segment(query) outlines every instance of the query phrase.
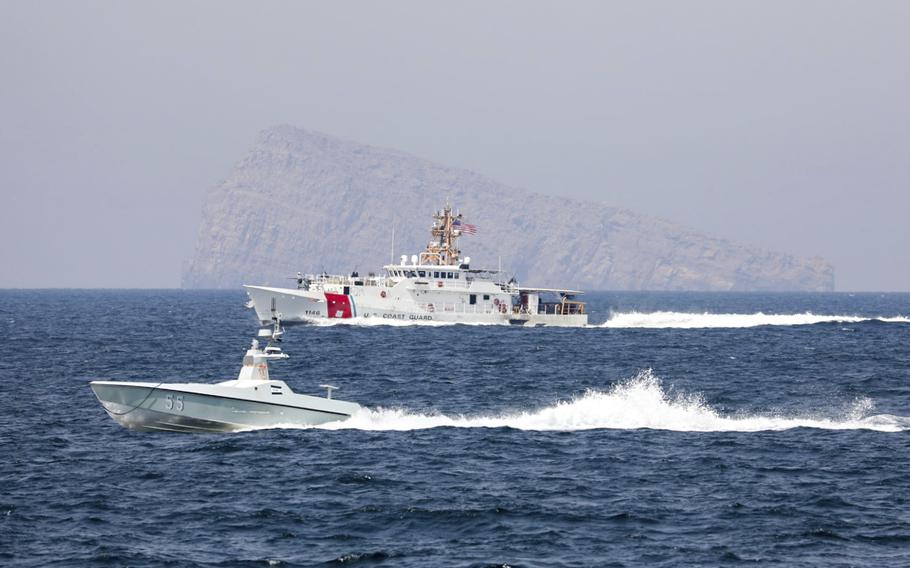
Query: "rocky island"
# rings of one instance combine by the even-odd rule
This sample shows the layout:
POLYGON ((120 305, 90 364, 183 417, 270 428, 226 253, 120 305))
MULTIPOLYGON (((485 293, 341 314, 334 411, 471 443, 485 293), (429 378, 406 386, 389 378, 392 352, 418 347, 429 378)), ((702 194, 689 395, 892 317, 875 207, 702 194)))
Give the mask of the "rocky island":
POLYGON ((540 286, 557 285, 589 290, 804 291, 831 291, 834 287, 834 268, 825 259, 797 257, 719 238, 658 218, 603 204, 543 195, 509 187, 471 171, 449 167, 394 150, 365 145, 290 126, 278 126, 263 131, 255 145, 226 178, 207 192, 194 253, 183 272, 182 285, 188 288, 234 288, 243 283, 285 285, 296 272, 375 271, 389 261, 395 227, 395 254, 413 254, 425 247, 432 213, 448 200, 464 213, 466 220, 479 227, 478 235, 462 238, 461 247, 474 266, 495 268, 499 263, 524 284, 540 286))

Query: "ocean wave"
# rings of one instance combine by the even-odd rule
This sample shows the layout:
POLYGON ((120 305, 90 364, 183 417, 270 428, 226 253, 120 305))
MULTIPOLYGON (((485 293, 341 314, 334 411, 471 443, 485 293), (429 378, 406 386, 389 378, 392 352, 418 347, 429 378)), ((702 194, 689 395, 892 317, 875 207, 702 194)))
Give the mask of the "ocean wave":
POLYGON ((760 312, 748 314, 726 313, 695 313, 664 311, 652 312, 632 312, 614 313, 605 323, 589 326, 601 328, 640 328, 661 329, 666 328, 687 329, 710 328, 745 328, 763 326, 788 326, 809 325, 823 323, 857 323, 873 321, 888 323, 910 323, 910 316, 875 317, 840 315, 821 315, 808 312, 797 314, 767 314, 760 312))
POLYGON ((797 428, 811 428, 829 430, 871 430, 883 432, 898 432, 910 429, 910 417, 873 414, 874 404, 869 398, 858 398, 834 416, 811 412, 793 416, 766 414, 725 416, 705 402, 701 395, 670 394, 664 389, 660 380, 649 369, 605 391, 590 390, 575 398, 535 410, 491 416, 472 416, 416 413, 403 409, 363 409, 348 420, 307 427, 331 430, 355 429, 373 431, 408 431, 444 427, 467 428, 510 428, 533 431, 573 431, 599 429, 651 429, 690 432, 745 432, 776 431, 797 428))

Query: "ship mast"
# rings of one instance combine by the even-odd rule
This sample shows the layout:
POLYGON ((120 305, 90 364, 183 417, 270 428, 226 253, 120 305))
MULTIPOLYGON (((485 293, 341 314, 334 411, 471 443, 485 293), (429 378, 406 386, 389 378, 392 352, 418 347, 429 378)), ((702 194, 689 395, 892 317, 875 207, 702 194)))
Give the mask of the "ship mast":
POLYGON ((461 262, 460 251, 457 247, 457 240, 461 233, 454 223, 462 218, 461 214, 453 215, 451 205, 447 204, 442 211, 438 211, 433 215, 434 223, 431 232, 433 239, 427 246, 426 251, 420 254, 420 265, 428 265, 458 266, 461 262))

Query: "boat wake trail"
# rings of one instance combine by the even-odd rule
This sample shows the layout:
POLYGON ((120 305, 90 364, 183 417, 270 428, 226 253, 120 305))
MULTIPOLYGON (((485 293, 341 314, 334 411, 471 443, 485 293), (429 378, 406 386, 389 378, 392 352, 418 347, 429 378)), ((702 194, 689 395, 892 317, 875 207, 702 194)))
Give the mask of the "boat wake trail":
POLYGON ((808 413, 801 416, 755 415, 725 416, 707 404, 700 395, 668 394, 659 380, 649 369, 605 391, 591 390, 576 398, 536 410, 493 416, 470 417, 412 413, 401 409, 365 409, 348 420, 321 425, 314 428, 334 430, 353 429, 376 431, 406 431, 445 427, 468 428, 510 428, 534 431, 571 431, 597 429, 651 429, 692 432, 745 432, 776 431, 797 428, 812 428, 830 430, 871 430, 883 432, 900 432, 910 429, 910 417, 871 414, 875 406, 869 398, 859 398, 835 415, 828 416, 808 413))
POLYGON ((643 328, 660 329, 665 328, 688 329, 711 328, 745 328, 763 326, 792 326, 825 323, 856 323, 874 321, 889 323, 910 323, 910 317, 903 316, 887 317, 870 317, 839 315, 819 315, 808 312, 800 314, 765 314, 761 312, 749 314, 721 313, 693 313, 661 311, 652 313, 630 312, 616 313, 604 323, 588 327, 609 328, 643 328))

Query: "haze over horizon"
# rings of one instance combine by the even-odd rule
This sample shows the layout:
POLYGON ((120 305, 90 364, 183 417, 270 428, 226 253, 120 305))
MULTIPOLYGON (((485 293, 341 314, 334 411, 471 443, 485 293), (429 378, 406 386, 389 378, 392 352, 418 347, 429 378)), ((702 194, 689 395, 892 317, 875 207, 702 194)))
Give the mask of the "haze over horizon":
POLYGON ((413 2, 349 5, 281 2, 262 4, 226 3, 5 2, 0 27, 0 182, 5 214, 0 234, 0 287, 176 287, 194 245, 204 191, 226 176, 264 128, 285 123, 469 169, 529 191, 607 203, 666 218, 720 236, 802 256, 822 256, 835 264, 837 290, 910 291, 910 230, 905 219, 910 201, 910 67, 909 4, 903 2, 595 3, 554 4, 535 2, 432 4, 413 2))

